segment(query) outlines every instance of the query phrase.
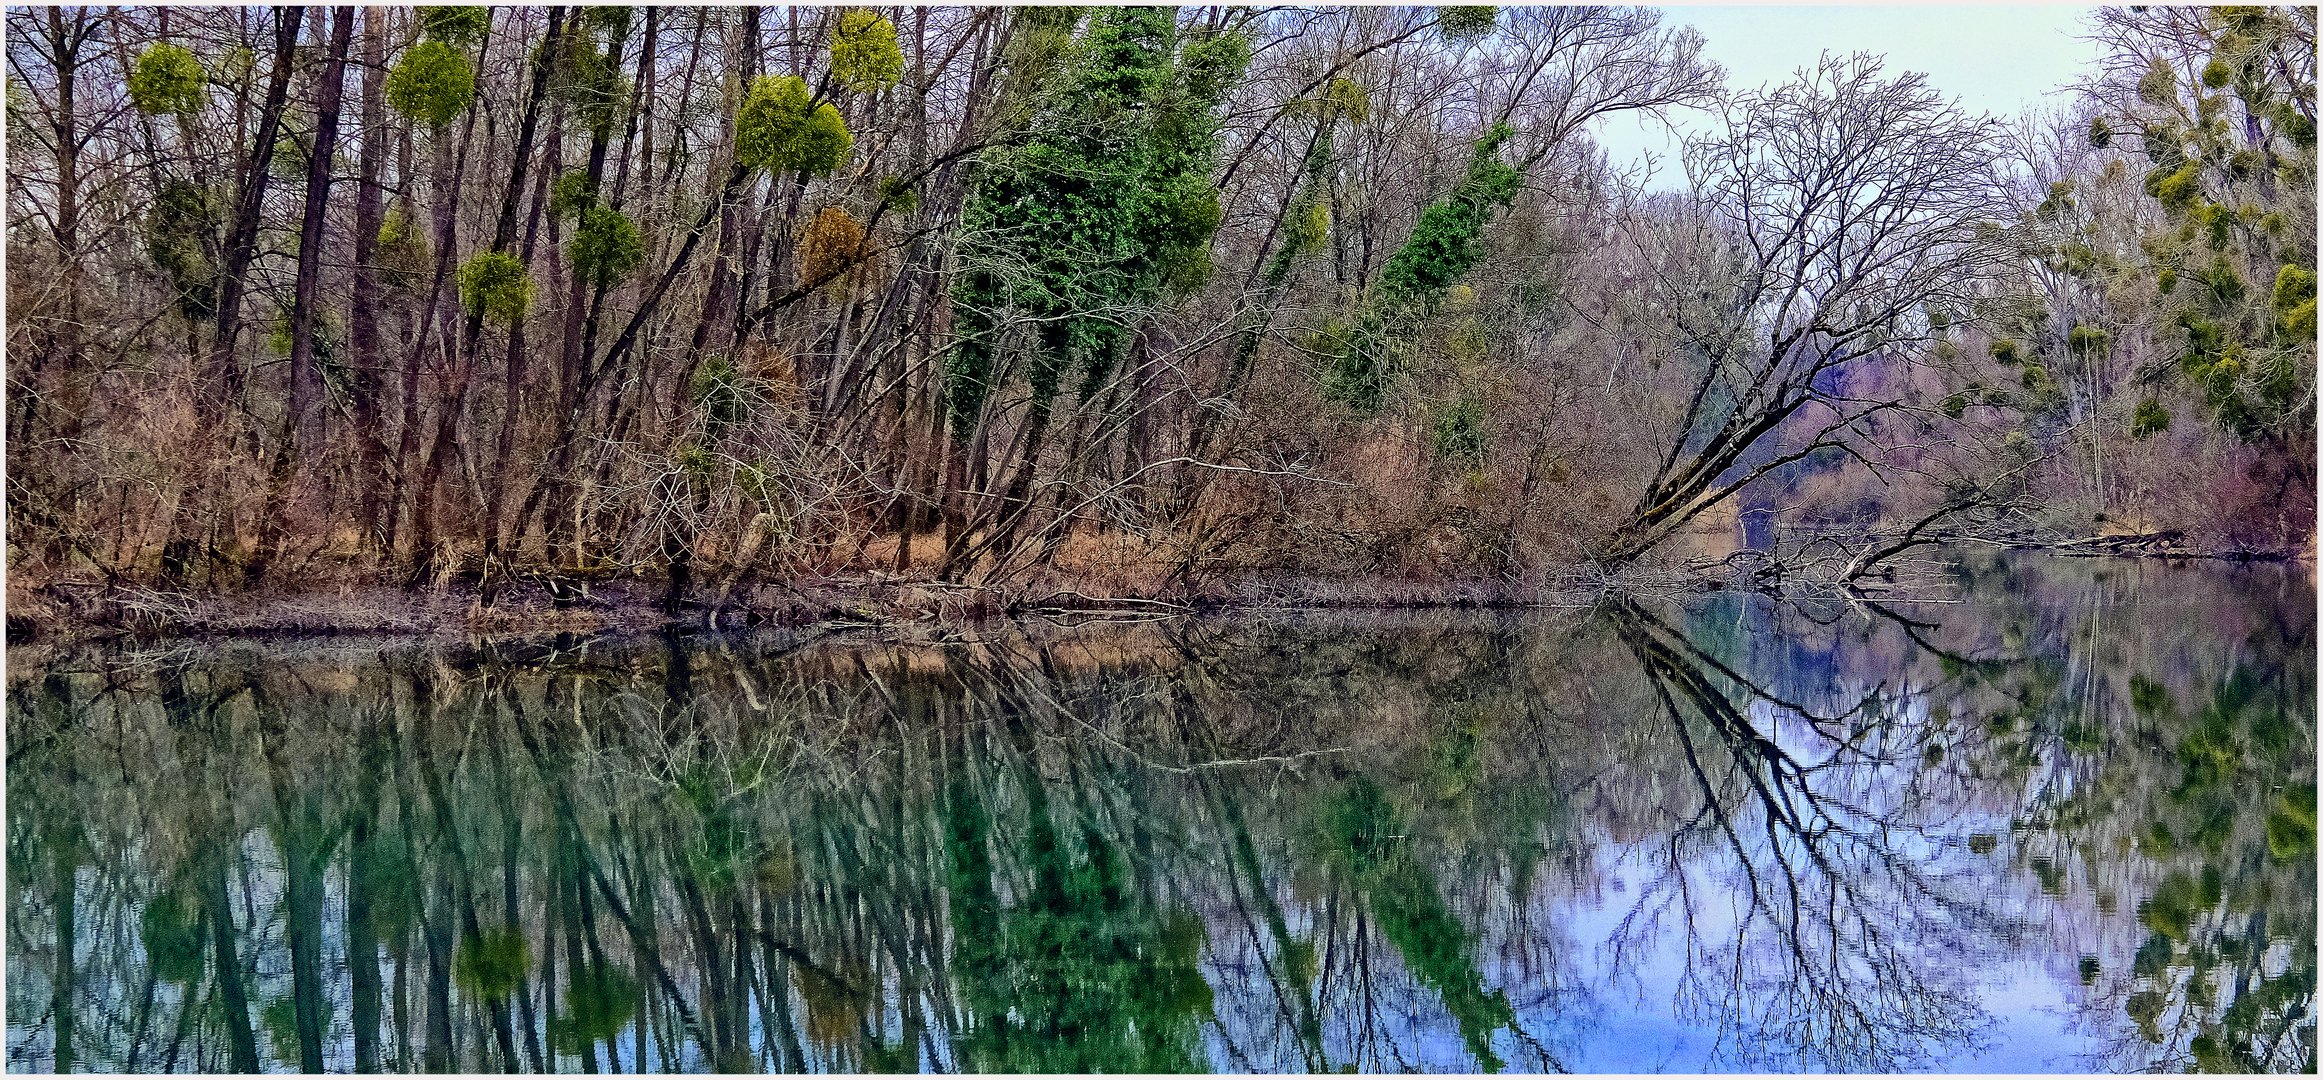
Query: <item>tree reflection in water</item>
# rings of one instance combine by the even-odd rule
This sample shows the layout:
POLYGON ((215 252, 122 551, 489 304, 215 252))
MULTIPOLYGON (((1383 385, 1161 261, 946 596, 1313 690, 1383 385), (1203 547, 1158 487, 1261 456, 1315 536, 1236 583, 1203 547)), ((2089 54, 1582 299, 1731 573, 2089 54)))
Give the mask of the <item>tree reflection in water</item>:
POLYGON ((2267 579, 1997 564, 1966 576, 1967 604, 1812 609, 1730 597, 1555 615, 1207 622, 987 631, 977 643, 698 640, 427 647, 330 644, 11 652, 9 697, 9 1065, 23 1070, 1097 1071, 1962 1067, 2301 1070, 2314 1062, 2315 756, 2311 585, 2267 579), (2059 1014, 2032 1030, 1991 1005, 2007 971, 2030 971, 2059 1014))

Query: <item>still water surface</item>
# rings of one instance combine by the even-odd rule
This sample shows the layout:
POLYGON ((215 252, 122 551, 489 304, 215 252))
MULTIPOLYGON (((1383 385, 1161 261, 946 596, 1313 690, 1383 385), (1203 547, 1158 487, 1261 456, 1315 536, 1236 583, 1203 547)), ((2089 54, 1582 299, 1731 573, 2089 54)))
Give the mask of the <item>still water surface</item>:
POLYGON ((1727 595, 1571 613, 1333 615, 979 629, 971 641, 659 639, 483 645, 208 643, 8 654, 7 1019, 10 1070, 853 1071, 2312 1070, 2316 960, 2315 587, 2308 571, 2020 559, 1976 564, 1944 603, 1797 605, 1727 595))

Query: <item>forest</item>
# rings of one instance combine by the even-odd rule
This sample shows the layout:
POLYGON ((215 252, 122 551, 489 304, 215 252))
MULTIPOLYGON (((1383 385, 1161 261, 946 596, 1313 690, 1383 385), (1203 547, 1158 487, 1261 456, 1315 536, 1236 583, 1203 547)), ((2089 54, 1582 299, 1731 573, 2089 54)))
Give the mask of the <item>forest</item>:
POLYGON ((1693 30, 1648 7, 549 7, 12 7, 7 14, 7 547, 10 612, 175 611, 190 598, 374 591, 559 608, 623 595, 667 613, 751 611, 814 587, 912 583, 927 596, 1186 603, 1239 595, 1520 597, 1576 584, 1701 578, 1869 587, 1944 543, 2251 558, 2310 554, 2315 520, 2315 10, 2253 7, 2092 9, 2084 23, 2100 61, 2024 116, 1980 116, 1881 56, 1831 54, 1781 84, 1733 86, 1693 30), (1698 121, 1662 184, 1609 157, 1592 133, 1617 114, 1698 121))

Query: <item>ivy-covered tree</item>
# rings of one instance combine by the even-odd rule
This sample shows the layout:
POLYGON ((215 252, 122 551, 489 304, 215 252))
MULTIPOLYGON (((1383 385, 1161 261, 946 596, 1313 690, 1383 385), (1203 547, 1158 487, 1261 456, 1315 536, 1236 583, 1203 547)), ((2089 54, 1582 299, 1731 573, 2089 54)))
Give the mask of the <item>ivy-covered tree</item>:
POLYGON ((1324 373, 1324 393, 1365 415, 1380 411, 1392 381, 1403 365, 1396 353, 1415 327, 1431 315, 1448 290, 1472 269, 1485 251, 1480 236, 1496 210, 1507 207, 1515 197, 1523 179, 1520 171, 1497 156, 1502 145, 1514 134, 1510 126, 1497 124, 1479 140, 1465 175, 1443 198, 1427 206, 1408 241, 1389 258, 1365 310, 1324 373))
POLYGON ((1247 47, 1221 37, 1192 40, 1180 55, 1176 14, 1167 8, 1124 8, 1093 12, 1039 98, 1024 142, 983 155, 962 223, 962 275, 951 296, 961 339, 947 368, 949 412, 956 437, 970 434, 994 388, 994 360, 1011 322, 1029 323, 1035 340, 1025 352, 1033 425, 1044 426, 1065 376, 1077 366, 1094 376, 1109 370, 1127 333, 1142 319, 1170 273, 1187 273, 1219 221, 1216 194, 1207 173, 1216 152, 1214 107, 1247 58, 1247 47))
POLYGON ((1128 340, 1166 295, 1198 284, 1207 272, 1207 247, 1222 215, 1212 171, 1218 155, 1218 106, 1249 62, 1249 43, 1233 31, 1181 30, 1174 9, 1120 8, 1092 12, 1064 52, 1057 70, 1033 94, 1024 139, 982 155, 962 218, 960 272, 950 294, 957 341, 946 363, 945 406, 953 438, 964 441, 974 434, 1002 377, 1019 370, 1030 393, 1019 460, 1008 501, 1018 505, 1044 444, 1059 393, 1077 370, 1085 401, 1112 375, 1128 340), (1017 363, 999 362, 1014 347, 1017 363))

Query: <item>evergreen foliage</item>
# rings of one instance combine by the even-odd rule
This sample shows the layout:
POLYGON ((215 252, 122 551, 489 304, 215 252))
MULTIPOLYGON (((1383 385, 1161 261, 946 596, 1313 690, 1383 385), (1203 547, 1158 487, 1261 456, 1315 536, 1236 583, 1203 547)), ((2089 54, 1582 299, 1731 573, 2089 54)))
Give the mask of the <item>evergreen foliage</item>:
MULTIPOLYGON (((2290 76, 2294 40, 2305 36, 2304 55, 2312 56, 2312 27, 2284 8, 2209 8, 2191 45, 2202 51, 2196 80, 2184 81, 2169 63, 2156 57, 2135 86, 2135 106, 2122 115, 2100 115, 2091 121, 2091 144, 2107 147, 2117 126, 2135 135, 2150 168, 2143 188, 2161 207, 2167 222, 2145 242, 2146 268, 2164 300, 2164 314, 2184 332, 2178 368, 2201 393, 2219 427, 2247 439, 2304 435, 2313 431, 2315 368, 2312 233, 2284 229, 2285 212, 2312 219, 2315 169, 2311 121, 2313 84, 2290 76)), ((2140 409, 2132 430, 2158 431, 2140 409)))
POLYGON ((839 14, 832 31, 829 44, 833 77, 846 88, 859 92, 872 91, 892 85, 902 76, 903 62, 894 25, 882 15, 866 9, 850 9, 839 14))
POLYGON ((592 5, 582 8, 583 23, 589 30, 605 34, 613 43, 625 42, 628 38, 635 20, 633 7, 622 5, 592 5))
POLYGON ((503 323, 512 323, 523 317, 530 299, 532 282, 524 265, 516 256, 500 251, 486 251, 473 256, 459 267, 458 282, 463 308, 470 313, 503 323))
POLYGON ((190 115, 198 111, 208 99, 204 72, 193 52, 172 43, 160 42, 146 48, 136 57, 128 82, 129 95, 134 106, 147 115, 190 115))
POLYGON ((1477 144, 1467 172, 1451 191, 1424 209, 1410 239, 1387 260, 1369 306, 1342 349, 1335 353, 1322 378, 1325 395, 1367 416, 1385 405, 1387 393, 1401 367, 1402 338, 1432 313, 1450 287, 1469 272, 1482 257, 1481 235, 1496 209, 1510 205, 1521 185, 1521 173, 1497 157, 1498 150, 1513 133, 1507 125, 1495 125, 1477 144))
POLYGON ((1430 429, 1430 448, 1435 455, 1446 460, 1470 464, 1481 463, 1487 452, 1486 414, 1482 403, 1473 397, 1463 396, 1438 406, 1434 411, 1430 429))
POLYGON ((1481 233, 1496 209, 1510 205, 1522 181, 1518 171, 1495 156, 1500 145, 1513 133, 1506 125, 1497 125, 1479 142, 1467 173, 1449 194, 1424 210, 1409 240, 1389 259, 1381 275, 1380 294, 1388 304, 1430 307, 1482 258, 1481 233))
POLYGON ((560 220, 572 218, 595 204, 597 196, 595 186, 585 170, 573 169, 562 172, 551 184, 549 206, 550 214, 560 220))
POLYGON ((2133 438, 2145 438, 2169 429, 2171 422, 2171 417, 2167 409, 2155 398, 2149 397, 2140 401, 2133 414, 2130 432, 2133 438))
POLYGON ((1331 115, 1359 124, 1369 119, 1370 104, 1368 91, 1358 82, 1339 76, 1326 84, 1323 96, 1331 115))
POLYGON ((602 48, 585 32, 564 35, 555 70, 554 91, 572 105, 578 116, 594 137, 606 137, 623 114, 630 91, 629 81, 619 69, 616 57, 619 44, 627 32, 625 17, 602 48))
POLYGON ((1207 245, 1222 216, 1211 172, 1218 154, 1218 106, 1249 60, 1249 43, 1234 33, 1181 34, 1170 9, 1126 8, 1093 11, 1035 104, 1024 142, 983 156, 962 221, 963 272, 953 290, 954 322, 961 338, 946 364, 948 409, 955 434, 968 433, 988 396, 1001 314, 1012 311, 1038 326, 1026 370, 1036 414, 1044 418, 1068 374, 1078 366, 1087 389, 1109 374, 1129 333, 1161 295, 1197 287, 1207 271, 1207 245))
POLYGON ((747 167, 772 173, 795 172, 810 176, 830 174, 841 165, 852 148, 853 139, 836 107, 827 102, 814 102, 804 81, 795 76, 762 76, 752 82, 751 90, 736 116, 736 159, 747 167))
POLYGON ((490 9, 485 6, 427 6, 416 8, 422 34, 429 39, 459 46, 471 46, 481 41, 490 28, 490 9))
POLYGON ((427 238, 404 207, 398 206, 388 210, 379 229, 374 257, 382 272, 382 283, 401 288, 413 288, 420 282, 430 263, 431 250, 427 238))
POLYGON ((726 355, 708 357, 695 371, 688 386, 689 395, 701 413, 704 430, 713 440, 748 420, 748 379, 726 355))
POLYGON ((627 215, 609 206, 592 205, 580 212, 579 223, 568 243, 568 256, 576 273, 595 287, 606 288, 623 282, 642 265, 645 253, 642 237, 637 226, 627 215))
POLYGON ((217 271, 210 254, 222 223, 220 209, 209 192, 199 185, 178 177, 164 181, 146 218, 144 233, 147 254, 173 286, 177 307, 190 320, 206 320, 216 312, 217 271))
POLYGON ((1497 25, 1497 8, 1490 5, 1468 5, 1464 6, 1449 6, 1439 9, 1437 29, 1448 40, 1463 43, 1474 42, 1490 34, 1497 25))
POLYGON ((430 39, 411 46, 390 69, 386 87, 387 101, 396 111, 431 128, 440 128, 466 111, 476 94, 476 72, 465 53, 444 41, 430 39))
POLYGON ((902 178, 895 176, 882 177, 876 190, 878 199, 899 214, 909 215, 919 207, 919 193, 902 178))

